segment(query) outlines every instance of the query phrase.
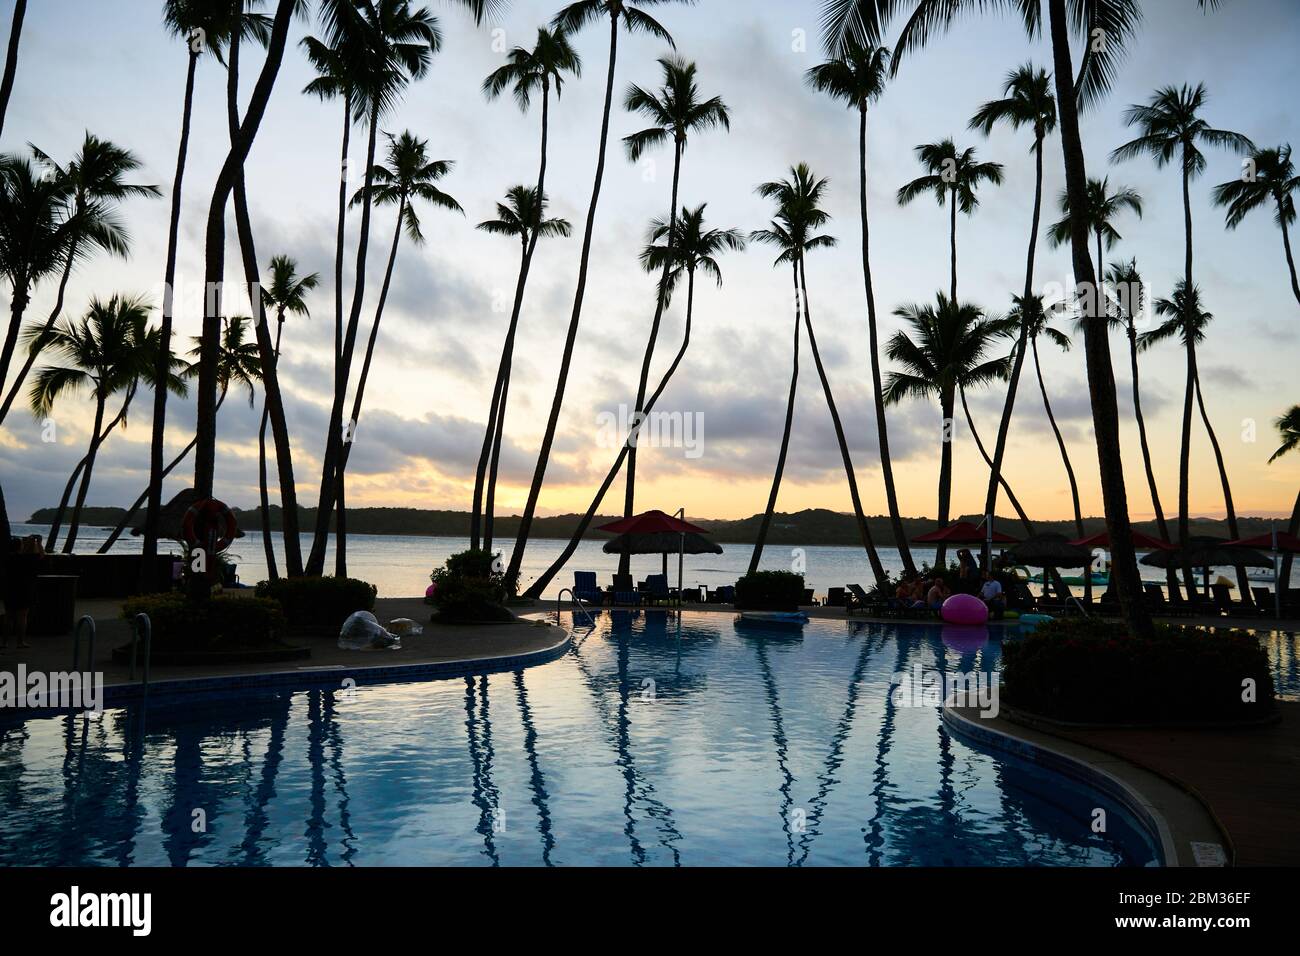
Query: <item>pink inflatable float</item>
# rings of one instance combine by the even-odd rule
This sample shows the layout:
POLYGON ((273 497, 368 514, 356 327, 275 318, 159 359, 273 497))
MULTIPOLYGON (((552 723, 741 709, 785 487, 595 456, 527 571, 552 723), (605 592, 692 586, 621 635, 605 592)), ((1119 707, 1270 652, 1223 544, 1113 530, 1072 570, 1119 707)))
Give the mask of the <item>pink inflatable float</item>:
POLYGON ((986 624, 988 620, 988 609, 984 602, 975 596, 967 594, 954 594, 947 598, 942 605, 941 614, 943 620, 951 624, 964 625, 975 625, 986 624))

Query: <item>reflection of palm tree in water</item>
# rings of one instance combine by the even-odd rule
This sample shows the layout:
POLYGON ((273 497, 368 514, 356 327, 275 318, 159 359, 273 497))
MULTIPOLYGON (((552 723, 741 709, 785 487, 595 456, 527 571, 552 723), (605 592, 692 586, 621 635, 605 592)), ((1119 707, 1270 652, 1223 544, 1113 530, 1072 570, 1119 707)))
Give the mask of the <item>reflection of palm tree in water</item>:
POLYGON ((500 866, 500 861, 494 838, 494 825, 499 808, 499 793, 491 781, 493 754, 486 676, 480 676, 477 685, 474 677, 465 677, 466 691, 465 697, 467 742, 472 766, 472 801, 481 813, 477 830, 483 837, 485 854, 491 859, 493 866, 500 866))
POLYGON ((537 734, 528 701, 523 672, 521 669, 513 674, 516 690, 517 702, 524 731, 523 743, 530 769, 530 788, 533 794, 532 801, 538 812, 538 829, 542 839, 542 858, 545 865, 553 865, 550 856, 555 844, 543 775, 540 766, 536 749, 537 734))
POLYGON ((762 679, 770 710, 777 761, 784 781, 779 789, 782 795, 780 815, 787 843, 787 864, 794 866, 794 845, 791 815, 793 801, 792 792, 794 779, 787 762, 788 751, 777 687, 768 658, 766 640, 760 639, 754 642, 762 679))
MULTIPOLYGON (((805 831, 800 836, 799 843, 802 853, 794 865, 802 865, 807 859, 813 839, 819 832, 817 828, 831 791, 839 781, 835 774, 843 762, 842 753, 853 724, 859 698, 859 686, 864 676, 874 642, 876 649, 884 648, 885 636, 882 629, 879 642, 864 639, 849 684, 844 711, 836 726, 824 764, 825 768, 818 777, 819 785, 817 793, 809 800, 810 811, 805 831)), ((857 632, 862 633, 866 628, 859 628, 857 632)))
POLYGON ((329 761, 338 797, 339 824, 344 833, 344 837, 341 842, 344 849, 340 857, 343 862, 350 865, 357 851, 355 834, 351 828, 350 801, 346 786, 346 777, 342 766, 343 742, 336 711, 335 696, 333 692, 327 692, 324 698, 324 711, 326 723, 326 734, 330 754, 329 761))
POLYGON ((291 693, 283 693, 276 699, 280 707, 271 719, 266 753, 262 762, 261 777, 245 812, 244 837, 240 849, 243 866, 264 865, 266 861, 262 837, 268 825, 267 805, 275 793, 275 781, 283 759, 284 743, 293 697, 291 693))
MULTIPOLYGON (((887 805, 892 800, 886 795, 889 788, 887 757, 895 728, 897 707, 891 687, 886 688, 885 702, 880 732, 877 736, 877 747, 871 794, 876 807, 867 825, 863 828, 865 844, 870 866, 877 867, 881 865, 881 851, 884 845, 883 819, 887 811, 887 805)), ((906 666, 907 644, 896 636, 895 641, 897 652, 893 674, 901 673, 906 666)))
POLYGON ((321 718, 321 704, 322 692, 318 690, 307 691, 308 703, 308 756, 311 783, 309 803, 310 813, 305 834, 308 848, 306 862, 313 866, 329 865, 326 857, 327 845, 324 832, 329 825, 325 820, 325 785, 323 752, 324 746, 324 724, 321 718))
MULTIPOLYGON (((174 753, 173 770, 170 779, 173 803, 163 816, 164 847, 171 866, 185 866, 194 850, 210 842, 206 825, 196 833, 194 811, 201 808, 196 805, 194 797, 200 790, 203 769, 202 732, 199 726, 191 722, 178 722, 171 733, 174 753)), ((210 825, 212 820, 210 815, 206 822, 210 825)))
POLYGON ((645 806, 647 815, 659 821, 664 832, 659 841, 673 856, 674 865, 680 865, 680 855, 676 843, 682 838, 674 823, 671 810, 654 796, 655 787, 637 772, 630 748, 630 725, 628 710, 630 690, 628 666, 630 619, 624 620, 621 615, 614 618, 617 628, 609 632, 617 648, 620 705, 616 714, 611 714, 591 669, 577 645, 572 646, 571 653, 606 728, 611 730, 611 741, 617 753, 617 764, 626 784, 626 796, 624 804, 625 826, 634 861, 639 865, 645 861, 645 852, 635 834, 634 806, 638 801, 645 806))

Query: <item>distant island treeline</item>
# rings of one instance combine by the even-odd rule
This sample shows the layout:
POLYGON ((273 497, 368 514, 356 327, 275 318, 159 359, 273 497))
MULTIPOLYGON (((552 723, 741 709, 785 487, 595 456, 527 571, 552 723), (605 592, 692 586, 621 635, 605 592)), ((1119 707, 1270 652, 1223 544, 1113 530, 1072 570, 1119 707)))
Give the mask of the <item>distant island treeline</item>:
MULTIPOLYGON (((470 513, 461 511, 374 507, 348 509, 348 533, 383 535, 469 537, 470 513)), ((858 546, 859 538, 854 516, 825 509, 810 509, 794 513, 775 513, 768 537, 768 544, 858 546)), ((753 543, 762 515, 732 520, 689 517, 691 521, 709 530, 713 538, 722 543, 753 543)), ((582 516, 569 514, 534 518, 532 538, 570 538, 582 516)), ((85 507, 82 522, 88 526, 115 527, 126 511, 118 507, 85 507)), ((868 516, 868 526, 878 547, 890 547, 894 542, 888 516, 868 516)), ((1190 534, 1226 537, 1229 532, 1223 519, 1192 518, 1190 534)), ((497 542, 508 542, 516 536, 519 516, 499 516, 494 520, 497 542)), ((1239 531, 1243 537, 1267 532, 1272 524, 1268 518, 1238 517, 1239 531)), ((233 509, 245 533, 261 531, 260 509, 233 509)), ((1073 520, 1034 521, 1035 532, 1057 532, 1075 537, 1073 520)), ((902 518, 908 538, 933 530, 936 524, 931 518, 902 518)), ((1025 527, 1014 517, 997 517, 996 528, 1018 537, 1025 537, 1025 527)), ((30 524, 49 524, 57 509, 44 507, 31 514, 30 524)), ((1085 532, 1090 534, 1104 529, 1104 518, 1084 518, 1085 532)), ((314 508, 300 508, 300 527, 310 528, 315 520, 314 508)), ((271 506, 269 516, 270 530, 281 531, 280 507, 271 506)), ((1135 522, 1133 528, 1158 537, 1155 521, 1135 522)), ((616 520, 620 516, 603 516, 592 522, 593 527, 616 520)), ((592 529, 586 537, 602 540, 610 535, 592 529)), ((980 521, 978 515, 953 520, 980 521)))

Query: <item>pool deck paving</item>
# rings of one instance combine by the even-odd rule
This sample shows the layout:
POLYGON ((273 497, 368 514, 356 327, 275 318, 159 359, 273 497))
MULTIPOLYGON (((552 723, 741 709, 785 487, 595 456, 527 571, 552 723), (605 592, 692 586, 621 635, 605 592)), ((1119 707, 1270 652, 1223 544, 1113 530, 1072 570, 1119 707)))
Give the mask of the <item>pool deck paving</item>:
MULTIPOLYGON (((484 658, 509 657, 540 652, 555 645, 564 632, 531 620, 485 625, 447 625, 429 623, 430 608, 420 599, 378 599, 374 612, 382 624, 397 618, 410 618, 423 626, 423 634, 405 637, 399 650, 357 651, 338 648, 336 636, 292 636, 285 642, 311 648, 310 658, 284 661, 199 664, 153 664, 149 678, 153 682, 345 667, 350 668, 438 663, 471 662, 484 658)), ((123 684, 129 680, 129 665, 113 661, 112 649, 130 643, 131 627, 121 616, 120 600, 79 600, 76 615, 90 614, 96 621, 97 631, 94 670, 103 672, 105 685, 123 684)), ((16 649, 12 640, 0 654, 0 671, 13 671, 20 662, 31 671, 66 671, 72 668, 73 635, 53 637, 32 636, 30 649, 16 649)), ((81 669, 87 668, 83 641, 81 669)))
MULTIPOLYGON (((1280 701, 1280 720, 1266 725, 1239 729, 1075 729, 1028 727, 997 717, 997 732, 1050 747, 1120 779, 1141 795, 1141 801, 1165 817, 1182 845, 1177 852, 1181 862, 1188 863, 1191 843, 1226 843, 1236 865, 1295 865, 1300 863, 1300 816, 1295 812, 1300 791, 1300 702, 1280 701), (1199 814, 1188 806, 1188 794, 1210 812, 1199 814), (1214 841, 1215 832, 1225 833, 1227 839, 1214 841)), ((339 649, 335 636, 295 637, 288 642, 311 647, 309 660, 199 665, 154 665, 152 682, 333 668, 464 662, 539 653, 555 646, 562 633, 544 623, 556 606, 549 600, 515 610, 526 618, 507 624, 467 626, 430 624, 428 607, 418 598, 386 598, 377 600, 375 614, 381 622, 407 617, 423 625, 423 634, 405 638, 401 650, 363 652, 339 649)), ((120 614, 120 600, 80 600, 76 615, 91 614, 98 624, 94 668, 102 671, 107 685, 128 681, 128 667, 112 661, 112 648, 129 643, 131 630, 120 614)), ((71 667, 73 637, 31 637, 32 648, 18 651, 11 643, 0 655, 0 670, 13 672, 20 662, 30 671, 65 671, 71 667)), ((810 618, 897 624, 897 620, 845 614, 842 608, 805 607, 810 618)), ((1180 622, 1252 627, 1263 630, 1300 630, 1300 622, 1196 620, 1180 622)), ((686 610, 735 614, 731 605, 687 605, 686 610)))

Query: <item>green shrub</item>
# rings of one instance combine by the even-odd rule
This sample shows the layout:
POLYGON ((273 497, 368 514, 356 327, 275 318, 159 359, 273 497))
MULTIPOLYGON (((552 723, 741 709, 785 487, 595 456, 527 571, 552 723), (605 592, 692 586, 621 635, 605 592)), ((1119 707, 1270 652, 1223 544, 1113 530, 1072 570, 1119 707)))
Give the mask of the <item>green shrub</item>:
POLYGON ((1004 644, 1002 678, 1003 697, 1012 706, 1058 720, 1094 723, 1130 723, 1149 724, 1242 721, 1263 718, 1274 711, 1274 689, 1266 653, 1255 638, 1243 632, 1158 624, 1154 638, 1131 638, 1121 624, 1089 619, 1044 622, 1025 640, 1004 644), (1243 701, 1245 680, 1254 681, 1255 702, 1243 701))
POLYGON ((364 581, 350 578, 322 577, 296 577, 260 582, 256 588, 257 597, 278 600, 289 624, 294 627, 308 627, 337 631, 349 615, 357 611, 373 611, 377 590, 375 586, 364 581))
POLYGON ((801 602, 805 587, 803 575, 787 571, 759 571, 746 574, 736 582, 735 606, 739 609, 782 611, 796 611, 801 602))
POLYGON ((462 622, 513 621, 513 614, 503 605, 513 592, 500 565, 499 557, 492 552, 480 549, 471 549, 450 556, 443 567, 436 570, 429 576, 435 588, 431 601, 437 609, 436 616, 438 620, 451 623, 462 622))
POLYGON ((203 651, 261 647, 276 643, 284 628, 285 620, 279 603, 268 599, 220 594, 204 602, 192 602, 179 592, 165 594, 138 596, 123 603, 122 614, 128 621, 141 612, 150 616, 151 640, 155 649, 203 651))

